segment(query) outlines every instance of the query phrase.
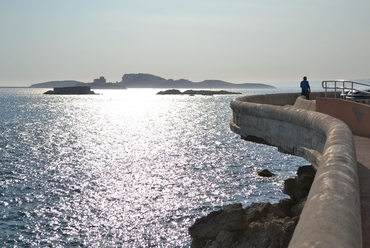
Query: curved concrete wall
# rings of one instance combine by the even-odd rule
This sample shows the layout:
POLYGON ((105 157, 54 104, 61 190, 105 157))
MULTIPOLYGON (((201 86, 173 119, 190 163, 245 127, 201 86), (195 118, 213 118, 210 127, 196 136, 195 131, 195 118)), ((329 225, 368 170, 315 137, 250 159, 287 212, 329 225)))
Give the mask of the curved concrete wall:
MULTIPOLYGON (((230 105, 233 111, 233 117, 230 123, 230 129, 245 139, 276 146, 283 151, 306 158, 318 169, 303 211, 291 241, 289 247, 362 247, 361 218, 356 156, 352 133, 346 124, 339 120, 328 115, 291 106, 300 94, 276 94, 272 95, 239 97, 233 100, 230 105)), ((322 94, 317 94, 314 98, 322 94)))

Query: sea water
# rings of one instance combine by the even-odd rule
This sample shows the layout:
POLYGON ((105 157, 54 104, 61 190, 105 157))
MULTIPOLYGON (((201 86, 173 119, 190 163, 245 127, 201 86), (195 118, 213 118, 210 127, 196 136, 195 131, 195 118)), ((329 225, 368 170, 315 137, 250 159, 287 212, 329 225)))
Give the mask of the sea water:
MULTIPOLYGON (((0 93, 0 164, 0 246, 5 247, 43 247, 189 247, 191 240, 187 230, 196 219, 232 203, 242 203, 244 207, 253 202, 276 202, 287 196, 282 193, 284 179, 295 176, 297 168, 308 163, 302 158, 280 153, 273 147, 244 141, 236 134, 230 131, 229 124, 232 114, 229 104, 237 95, 192 96, 186 95, 156 95, 156 89, 95 90, 99 95, 42 95, 47 89, 13 88, 1 88, 0 93), (274 173, 276 177, 264 178, 257 176, 257 170, 268 169, 274 173)), ((285 92, 287 90, 242 90, 243 95, 285 92)))

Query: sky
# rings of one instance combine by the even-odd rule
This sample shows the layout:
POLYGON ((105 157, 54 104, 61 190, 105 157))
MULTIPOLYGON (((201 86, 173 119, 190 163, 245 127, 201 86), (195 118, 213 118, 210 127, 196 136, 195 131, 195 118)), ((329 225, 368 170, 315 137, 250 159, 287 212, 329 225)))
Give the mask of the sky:
POLYGON ((196 82, 212 78, 234 83, 298 84, 306 74, 309 80, 348 79, 359 79, 370 78, 370 30, 368 26, 370 22, 370 1, 366 0, 309 0, 159 0, 0 0, 0 86, 27 86, 36 83, 58 80, 75 80, 92 83, 93 79, 104 75, 108 82, 119 82, 124 74, 133 73, 149 73, 168 79, 187 79, 196 82))

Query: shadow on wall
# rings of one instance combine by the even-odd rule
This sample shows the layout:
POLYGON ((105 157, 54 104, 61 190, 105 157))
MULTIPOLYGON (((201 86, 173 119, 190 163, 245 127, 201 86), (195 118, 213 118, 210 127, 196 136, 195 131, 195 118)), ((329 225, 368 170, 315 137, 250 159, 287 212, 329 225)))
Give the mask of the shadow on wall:
POLYGON ((336 98, 316 98, 316 111, 322 113, 327 114, 341 120, 346 123, 351 130, 353 134, 365 137, 370 137, 370 105, 364 104, 336 98))

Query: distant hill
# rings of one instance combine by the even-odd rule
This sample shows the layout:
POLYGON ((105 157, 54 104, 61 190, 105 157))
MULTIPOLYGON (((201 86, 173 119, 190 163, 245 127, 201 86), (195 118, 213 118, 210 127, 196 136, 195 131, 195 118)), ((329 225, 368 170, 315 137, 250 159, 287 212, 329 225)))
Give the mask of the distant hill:
POLYGON ((61 81, 50 81, 41 83, 33 84, 29 87, 34 88, 45 88, 62 87, 67 87, 80 86, 87 85, 83 82, 72 80, 63 80, 61 81))
POLYGON ((128 88, 201 88, 205 89, 214 88, 276 88, 273 86, 264 84, 256 83, 250 83, 236 84, 219 80, 205 80, 201 82, 193 82, 186 79, 172 80, 174 79, 165 79, 158 76, 153 75, 149 74, 124 74, 121 83, 124 84, 128 88))
POLYGON ((78 81, 72 80, 62 80, 60 81, 52 81, 41 83, 33 84, 29 87, 34 88, 45 88, 64 87, 83 86, 89 86, 93 89, 125 89, 124 85, 120 83, 110 83, 110 82, 102 84, 103 83, 86 83, 78 81))
POLYGON ((161 77, 149 74, 144 74, 140 73, 138 74, 124 74, 121 82, 115 83, 86 83, 78 81, 71 80, 57 81, 52 81, 41 83, 33 84, 29 87, 34 88, 45 88, 62 87, 81 86, 85 85, 89 86, 93 89, 98 89, 131 88, 185 88, 192 89, 196 88, 201 89, 221 89, 226 88, 243 89, 241 88, 250 89, 272 89, 276 87, 270 85, 258 83, 249 83, 237 84, 223 81, 219 80, 205 80, 201 82, 193 82, 186 79, 180 79, 176 80, 170 79, 165 79, 161 77))

